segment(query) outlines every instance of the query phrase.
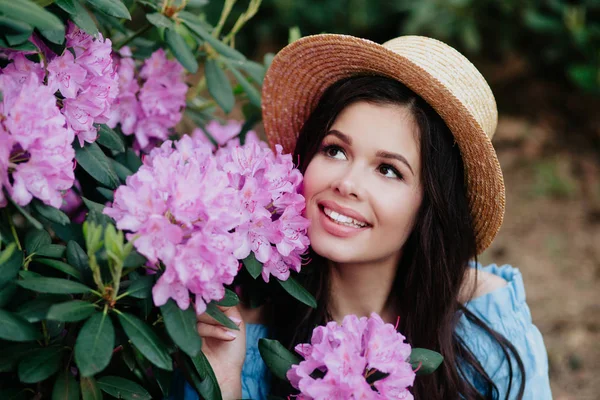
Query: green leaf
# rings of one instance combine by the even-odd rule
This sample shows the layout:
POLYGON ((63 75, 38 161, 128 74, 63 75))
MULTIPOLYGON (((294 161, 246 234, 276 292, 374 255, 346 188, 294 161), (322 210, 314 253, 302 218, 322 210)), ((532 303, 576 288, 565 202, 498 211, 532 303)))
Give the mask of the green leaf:
POLYGON ((228 289, 225 289, 225 296, 219 301, 215 303, 219 306, 226 307, 230 307, 235 306, 240 302, 239 298, 236 293, 228 289))
POLYGON ((37 250, 36 255, 37 256, 41 256, 53 258, 58 258, 56 259, 62 258, 65 252, 66 248, 64 245, 53 244, 49 244, 37 250))
POLYGON ((80 281, 82 280, 81 273, 75 268, 68 264, 58 260, 49 259, 41 258, 36 258, 36 262, 49 266, 73 277, 80 281))
POLYGON ((60 45, 64 43, 65 39, 65 33, 64 28, 62 29, 41 29, 40 32, 43 36, 51 42, 60 45))
POLYGON ((80 377, 80 386, 81 390, 82 400, 102 400, 103 398, 102 393, 95 379, 91 377, 80 377))
POLYGON ((287 380, 286 374, 293 365, 300 363, 300 359, 283 346, 279 341, 273 340, 263 338, 259 340, 258 347, 262 358, 267 366, 274 375, 283 380, 287 380))
POLYGON ((248 98, 251 103, 252 104, 258 107, 261 107, 261 96, 258 90, 227 60, 224 60, 228 68, 245 91, 248 98))
POLYGON ((201 23, 195 15, 185 11, 180 11, 178 15, 186 26, 195 34, 200 38, 212 46, 217 52, 226 57, 236 60, 244 60, 246 59, 244 55, 233 48, 228 46, 210 34, 201 24, 201 23))
POLYGON ((114 201, 114 192, 113 190, 101 187, 97 187, 96 190, 109 201, 112 202, 114 201))
POLYGON ((40 296, 21 305, 16 309, 16 313, 31 323, 39 322, 47 318, 49 308, 58 302, 65 301, 70 297, 67 295, 40 295, 40 296))
POLYGON ((104 376, 97 381, 98 385, 103 391, 116 398, 128 400, 151 400, 151 396, 143 387, 132 381, 116 376, 104 376))
POLYGON ((16 249, 17 248, 16 243, 12 242, 6 246, 5 250, 0 253, 0 266, 1 266, 10 259, 16 249))
POLYGON ((218 308, 214 302, 210 302, 212 303, 207 304, 206 313, 222 325, 230 329, 239 330, 239 327, 231 320, 218 308))
POLYGON ((26 33, 18 33, 14 34, 6 35, 6 40, 10 46, 17 46, 22 44, 28 41, 28 40, 31 35, 31 33, 24 32, 26 33))
POLYGON ((101 145, 109 149, 113 150, 117 152, 125 152, 125 145, 123 139, 112 129, 105 124, 101 124, 97 126, 99 135, 96 141, 101 145))
POLYGON ((443 357, 441 354, 431 350, 420 348, 413 348, 410 357, 409 362, 411 363, 413 370, 419 368, 416 374, 419 375, 425 375, 433 373, 441 364, 443 361, 443 357))
POLYGON ((76 340, 74 355, 75 361, 82 376, 89 377, 104 370, 111 360, 115 339, 115 331, 110 318, 106 313, 96 313, 89 319, 84 324, 76 340))
POLYGON ((32 203, 34 209, 41 215, 48 220, 59 224, 64 225, 68 224, 70 221, 69 217, 65 213, 58 209, 51 206, 45 204, 38 200, 34 200, 32 203))
POLYGON ((253 252, 251 252, 248 257, 246 257, 243 261, 243 263, 246 268, 246 269, 254 279, 257 279, 259 275, 261 275, 262 270, 263 266, 261 262, 257 260, 253 252))
POLYGON ((83 148, 78 145, 74 145, 75 149, 76 159, 83 169, 99 182, 110 188, 115 189, 120 183, 117 175, 107 157, 96 143, 87 143, 83 148))
POLYGON ((316 308, 317 306, 315 298, 301 285, 291 276, 285 281, 277 280, 286 292, 287 292, 293 297, 312 308, 316 308))
POLYGON ((131 20, 130 14, 126 6, 119 0, 86 0, 91 4, 98 9, 108 15, 113 16, 119 18, 123 18, 131 20))
POLYGON ((11 341, 22 342, 37 340, 40 335, 33 325, 20 316, 4 310, 0 310, 0 339, 3 339, 11 341))
POLYGON ((190 306, 185 310, 180 309, 174 301, 170 299, 166 304, 160 307, 166 329, 173 341, 178 346, 187 354, 193 357, 197 355, 201 349, 202 345, 202 341, 197 331, 196 326, 197 321, 194 308, 190 306))
POLYGON ((6 35, 13 35, 18 34, 29 35, 25 40, 30 36, 33 30, 33 27, 23 22, 10 18, 0 15, 0 27, 2 28, 2 32, 6 35))
POLYGON ((25 280, 18 281, 17 284, 22 287, 30 290, 42 293, 67 294, 79 294, 88 293, 91 289, 83 284, 64 279, 57 278, 37 277, 32 277, 25 280))
POLYGON ((47 319, 68 322, 74 322, 86 319, 92 315, 96 309, 95 305, 86 301, 78 300, 74 300, 66 302, 52 305, 49 309, 47 315, 47 319))
POLYGON ((114 158, 134 173, 137 172, 142 163, 141 159, 138 156, 131 148, 127 148, 125 153, 117 154, 114 158))
POLYGON ((160 13, 156 12, 157 13, 151 13, 146 15, 147 20, 152 24, 158 28, 163 28, 174 29, 175 25, 173 21, 173 20, 160 13))
POLYGON ((93 279, 92 272, 89 266, 89 262, 87 254, 77 242, 70 240, 67 244, 66 256, 68 263, 76 268, 81 274, 84 282, 89 285, 93 284, 93 279))
POLYGON ((207 87, 209 92, 222 109, 227 113, 231 112, 235 104, 235 99, 231 85, 223 70, 217 64, 216 60, 212 59, 208 59, 205 63, 205 72, 207 87))
POLYGON ((160 369, 161 368, 157 368, 152 370, 155 379, 160 388, 164 398, 169 398, 170 391, 172 386, 173 378, 174 373, 160 369))
POLYGON ((133 174, 129 169, 117 161, 113 159, 109 159, 117 175, 122 182, 125 182, 127 177, 133 174))
POLYGON ((74 2, 78 0, 56 0, 55 3, 56 4, 62 9, 66 12, 70 14, 75 14, 77 11, 74 2))
POLYGON ((13 50, 32 52, 35 52, 40 50, 32 43, 28 41, 16 46, 10 45, 0 34, 0 47, 3 48, 9 48, 13 50))
POLYGON ((68 369, 60 373, 57 378, 54 385, 52 395, 52 400, 78 400, 80 392, 78 383, 68 369))
POLYGON ((44 230, 30 230, 25 237, 24 245, 27 253, 32 254, 36 252, 36 250, 47 245, 51 244, 52 240, 48 232, 44 230))
POLYGON ((28 211, 16 203, 11 199, 11 202, 24 217, 33 225, 35 229, 42 230, 43 228, 42 224, 34 218, 31 215, 28 211))
POLYGON ((95 22, 90 15, 87 9, 82 5, 80 1, 74 1, 75 13, 72 13, 71 17, 74 23, 80 28, 90 35, 95 36, 99 33, 95 22))
POLYGON ((140 299, 148 298, 151 294, 154 282, 154 278, 151 276, 144 276, 132 281, 125 291, 127 292, 129 296, 140 299))
MULTIPOLYGON (((17 366, 19 361, 26 357, 31 353, 38 349, 34 343, 24 343, 18 344, 9 342, 7 347, 0 349, 2 356, 0 359, 0 372, 9 372, 14 371, 17 366)), ((1 395, 0 399, 4 399, 1 395)))
POLYGON ((53 375, 59 369, 62 350, 62 348, 57 346, 55 347, 48 347, 36 350, 27 357, 21 360, 18 366, 18 375, 21 382, 26 383, 34 383, 42 381, 53 375))
POLYGON ((147 259, 136 251, 132 249, 132 251, 126 258, 124 262, 124 267, 129 268, 135 268, 139 267, 143 265, 147 262, 147 259))
POLYGON ((9 18, 24 22, 39 29, 56 30, 62 30, 64 37, 64 25, 57 16, 41 7, 29 0, 9 1, 11 0, 2 0, 0 3, 0 13, 9 18))
POLYGON ((171 29, 165 29, 165 40, 169 49, 172 52, 183 67, 190 72, 193 73, 197 72, 198 68, 198 64, 194 55, 191 50, 188 46, 183 38, 175 30, 171 29))
MULTIPOLYGON (((7 283, 12 281, 16 279, 17 275, 23 264, 23 254, 21 250, 11 251, 12 253, 8 259, 2 263, 0 263, 0 288, 4 287, 7 283)), ((2 255, 8 250, 7 248, 2 255)))
POLYGON ((6 306, 12 300, 14 295, 15 295, 17 289, 17 285, 13 282, 10 282, 0 289, 0 308, 2 308, 6 306))
POLYGON ((258 84, 262 85, 264 80, 265 72, 266 74, 266 69, 263 65, 250 60, 246 60, 241 62, 232 62, 232 64, 242 69, 251 76, 253 80, 255 80, 258 84))
POLYGON ((194 366, 200 377, 201 382, 197 383, 196 384, 197 389, 204 399, 222 400, 222 396, 217 379, 212 368, 205 355, 199 351, 198 355, 190 358, 194 366))
POLYGON ((136 348, 153 364, 160 368, 171 371, 173 367, 171 358, 164 343, 159 338, 145 323, 137 317, 133 315, 125 313, 119 313, 118 318, 125 332, 136 348))

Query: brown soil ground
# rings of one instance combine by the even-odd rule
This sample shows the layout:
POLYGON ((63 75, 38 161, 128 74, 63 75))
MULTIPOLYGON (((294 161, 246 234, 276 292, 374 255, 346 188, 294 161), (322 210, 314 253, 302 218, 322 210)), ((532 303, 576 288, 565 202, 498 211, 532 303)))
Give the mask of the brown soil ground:
POLYGON ((504 173, 507 192, 507 204, 505 222, 494 243, 481 257, 481 263, 512 264, 520 269, 523 274, 528 300, 534 322, 543 334, 549 357, 550 375, 554 398, 558 400, 591 400, 600 398, 600 379, 596 376, 600 368, 600 298, 599 294, 600 270, 600 159, 583 151, 566 150, 566 146, 555 146, 548 152, 548 132, 539 126, 533 126, 525 119, 502 117, 494 141, 504 173))

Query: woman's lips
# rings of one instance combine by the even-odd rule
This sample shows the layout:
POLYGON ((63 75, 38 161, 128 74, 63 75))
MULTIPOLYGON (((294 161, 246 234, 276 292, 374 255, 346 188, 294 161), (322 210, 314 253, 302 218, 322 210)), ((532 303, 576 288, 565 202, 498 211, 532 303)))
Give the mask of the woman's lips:
POLYGON ((344 207, 333 201, 327 200, 323 200, 318 203, 319 208, 324 209, 322 208, 327 208, 338 213, 356 220, 367 225, 371 225, 366 219, 365 217, 358 212, 350 208, 344 207))
POLYGON ((319 222, 325 231, 330 234, 337 237, 346 238, 359 234, 365 230, 371 227, 368 225, 364 227, 357 227, 353 226, 343 225, 334 221, 324 213, 324 210, 322 206, 319 206, 319 222))

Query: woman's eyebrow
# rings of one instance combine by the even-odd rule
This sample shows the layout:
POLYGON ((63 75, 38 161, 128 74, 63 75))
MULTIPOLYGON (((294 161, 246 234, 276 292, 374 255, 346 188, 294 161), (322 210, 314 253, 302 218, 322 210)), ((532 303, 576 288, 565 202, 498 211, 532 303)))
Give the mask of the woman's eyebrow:
MULTIPOLYGON (((399 161, 403 163, 407 166, 413 176, 414 172, 411 166, 405 157, 399 154, 385 151, 378 151, 376 154, 377 157, 389 159, 394 159, 399 161)), ((337 130, 333 129, 326 134, 326 136, 331 135, 335 136, 345 143, 350 146, 352 145, 352 138, 349 136, 337 130)))

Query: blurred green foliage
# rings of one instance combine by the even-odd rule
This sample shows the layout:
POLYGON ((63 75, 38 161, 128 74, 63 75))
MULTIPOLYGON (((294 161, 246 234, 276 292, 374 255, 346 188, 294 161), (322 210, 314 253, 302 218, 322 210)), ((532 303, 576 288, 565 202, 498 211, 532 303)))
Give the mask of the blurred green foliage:
MULTIPOLYGON (((471 57, 489 60, 500 60, 508 54, 515 53, 527 60, 536 74, 555 80, 569 82, 583 91, 600 94, 600 0, 594 0, 400 0, 264 0, 260 11, 244 30, 244 35, 236 45, 247 53, 276 50, 287 44, 289 27, 298 27, 303 35, 317 34, 325 32, 350 34, 381 42, 402 34, 415 34, 431 36, 451 44, 471 57)), ((218 19, 221 2, 213 1, 207 5, 207 17, 212 21, 218 19)), ((245 1, 240 1, 233 13, 239 13, 245 8, 245 1)))

